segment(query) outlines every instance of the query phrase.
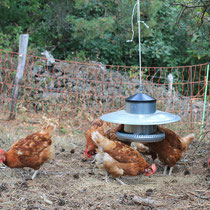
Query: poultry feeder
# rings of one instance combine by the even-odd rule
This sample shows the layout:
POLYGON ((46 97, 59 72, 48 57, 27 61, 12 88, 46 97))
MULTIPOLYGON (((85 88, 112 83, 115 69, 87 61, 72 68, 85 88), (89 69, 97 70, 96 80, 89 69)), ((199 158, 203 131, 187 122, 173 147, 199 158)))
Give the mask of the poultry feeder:
MULTIPOLYGON (((178 121, 182 119, 179 116, 169 113, 156 110, 156 99, 146 94, 142 93, 141 65, 141 52, 140 29, 140 23, 143 23, 148 29, 149 27, 143 22, 145 21, 140 21, 140 1, 138 0, 135 6, 137 6, 137 17, 138 27, 139 49, 139 58, 140 80, 140 93, 131 96, 126 99, 126 106, 125 110, 118 111, 106 114, 101 117, 102 120, 113 123, 124 124, 124 131, 118 131, 116 134, 119 140, 126 141, 130 142, 135 141, 146 143, 147 142, 159 142, 165 138, 165 133, 158 131, 157 125, 170 123, 178 121)), ((129 43, 134 40, 128 40, 129 43)))
POLYGON ((169 113, 157 110, 156 109, 156 99, 149 96, 148 94, 138 93, 126 99, 126 106, 125 110, 122 110, 106 114, 101 116, 101 119, 113 123, 124 124, 124 131, 118 131, 116 134, 119 140, 124 141, 129 141, 131 142, 134 141, 147 143, 145 142, 159 142, 165 138, 165 133, 159 132, 157 126, 161 124, 166 124, 179 121, 181 119, 179 116, 169 113))

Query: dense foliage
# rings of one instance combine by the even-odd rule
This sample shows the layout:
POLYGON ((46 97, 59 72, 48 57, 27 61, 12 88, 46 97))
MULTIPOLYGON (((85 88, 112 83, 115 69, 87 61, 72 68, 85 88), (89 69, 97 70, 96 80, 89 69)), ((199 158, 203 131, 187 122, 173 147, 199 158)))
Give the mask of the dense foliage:
MULTIPOLYGON (((22 33, 30 33, 29 50, 29 54, 38 55, 45 50, 49 50, 55 58, 69 60, 75 59, 83 61, 90 60, 94 60, 99 61, 105 64, 130 65, 138 65, 138 34, 136 16, 136 10, 134 16, 134 29, 135 33, 133 42, 125 42, 132 37, 131 24, 131 14, 136 0, 61 0, 1 0, 0 5, 0 48, 5 50, 18 51, 18 36, 22 33)), ((204 63, 208 61, 209 38, 210 32, 208 23, 209 15, 209 7, 205 8, 201 7, 190 8, 181 13, 181 17, 178 15, 181 9, 181 5, 173 5, 174 0, 155 0, 141 0, 141 20, 144 20, 150 28, 148 30, 142 23, 141 28, 142 56, 142 66, 169 66, 204 63), (206 10, 202 18, 204 8, 206 10)), ((197 0, 198 4, 201 1, 197 0)))

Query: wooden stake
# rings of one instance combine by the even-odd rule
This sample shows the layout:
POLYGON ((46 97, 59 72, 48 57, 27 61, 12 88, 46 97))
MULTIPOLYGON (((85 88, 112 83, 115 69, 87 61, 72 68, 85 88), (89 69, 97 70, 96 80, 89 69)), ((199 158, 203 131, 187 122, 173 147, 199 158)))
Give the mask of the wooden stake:
POLYGON ((18 96, 19 84, 21 82, 23 75, 25 66, 27 50, 29 35, 27 34, 22 34, 20 35, 19 44, 19 53, 18 64, 17 71, 15 79, 13 92, 12 95, 12 99, 10 113, 9 119, 11 120, 15 118, 15 108, 17 101, 18 96))

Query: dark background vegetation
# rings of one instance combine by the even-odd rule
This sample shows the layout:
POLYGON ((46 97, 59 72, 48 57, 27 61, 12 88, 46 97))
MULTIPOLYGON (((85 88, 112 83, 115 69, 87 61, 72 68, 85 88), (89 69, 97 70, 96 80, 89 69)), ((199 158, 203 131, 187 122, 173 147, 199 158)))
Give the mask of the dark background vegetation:
MULTIPOLYGON (((134 30, 135 32, 134 41, 130 43, 125 41, 131 38, 131 19, 132 9, 137 0, 48 0, 0 0, 0 49, 8 50, 18 52, 18 38, 21 33, 29 33, 30 37, 28 54, 38 55, 45 50, 50 51, 56 59, 84 61, 92 60, 101 62, 105 64, 126 65, 130 66, 134 65, 138 65, 138 34, 136 16, 136 9, 134 17, 134 30)), ((209 26, 209 1, 205 0, 187 1, 177 0, 141 0, 141 20, 144 20, 150 28, 148 29, 141 23, 142 61, 142 66, 172 66, 204 63, 208 61, 210 27, 209 26)))

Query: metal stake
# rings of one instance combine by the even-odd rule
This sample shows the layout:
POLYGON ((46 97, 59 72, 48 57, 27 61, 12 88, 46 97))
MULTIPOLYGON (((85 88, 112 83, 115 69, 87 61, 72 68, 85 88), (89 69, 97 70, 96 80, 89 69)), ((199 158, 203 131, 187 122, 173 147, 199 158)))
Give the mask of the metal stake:
POLYGON ((140 76, 140 93, 142 93, 143 89, 142 81, 141 68, 141 42, 140 37, 141 39, 140 30, 140 22, 141 24, 140 17, 140 1, 138 0, 137 3, 137 16, 138 28, 138 32, 139 48, 139 60, 140 76))

